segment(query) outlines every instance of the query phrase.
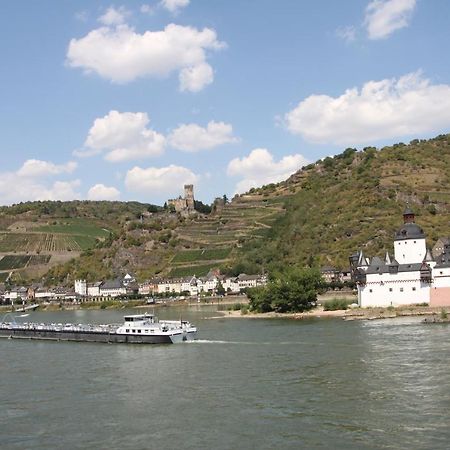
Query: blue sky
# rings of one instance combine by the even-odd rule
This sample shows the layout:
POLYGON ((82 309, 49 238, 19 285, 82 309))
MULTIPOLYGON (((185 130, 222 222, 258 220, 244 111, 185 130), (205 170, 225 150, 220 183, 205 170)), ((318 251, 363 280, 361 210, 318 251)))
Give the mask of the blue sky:
POLYGON ((182 193, 183 183, 194 182, 197 198, 207 202, 225 193, 230 196, 256 186, 282 180, 305 164, 350 147, 378 146, 450 132, 450 63, 446 57, 450 34, 450 2, 443 0, 272 1, 172 0, 112 2, 96 1, 15 1, 3 1, 0 19, 0 49, 2 57, 0 76, 0 122, 3 162, 0 172, 0 204, 39 199, 104 199, 135 200, 162 204, 164 200, 182 193))

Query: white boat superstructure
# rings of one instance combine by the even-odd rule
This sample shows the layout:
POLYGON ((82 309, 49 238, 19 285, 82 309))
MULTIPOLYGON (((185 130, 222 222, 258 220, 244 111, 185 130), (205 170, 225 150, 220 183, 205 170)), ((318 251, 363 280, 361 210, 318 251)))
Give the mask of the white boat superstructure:
POLYGON ((141 314, 124 316, 124 323, 120 325, 116 324, 96 325, 61 323, 56 324, 4 322, 0 323, 0 337, 75 341, 88 342, 123 343, 156 344, 171 344, 196 339, 197 328, 185 320, 173 321, 159 321, 153 314, 141 314))
POLYGON ((175 321, 169 320, 163 320, 159 321, 153 314, 140 314, 138 315, 129 315, 124 317, 124 324, 117 329, 116 333, 120 335, 126 335, 146 337, 147 336, 159 337, 162 341, 166 341, 168 338, 173 343, 196 339, 197 328, 189 323, 188 321, 182 320, 175 321))

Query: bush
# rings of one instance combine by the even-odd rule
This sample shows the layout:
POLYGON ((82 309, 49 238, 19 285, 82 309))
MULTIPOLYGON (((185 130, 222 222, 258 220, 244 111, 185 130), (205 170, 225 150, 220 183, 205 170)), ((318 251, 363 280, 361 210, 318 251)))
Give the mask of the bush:
POLYGON ((353 302, 352 300, 340 299, 337 298, 332 300, 325 303, 324 304, 324 311, 325 311, 346 310, 351 303, 353 302))
POLYGON ((302 312, 310 309, 316 304, 317 294, 322 282, 321 273, 316 269, 306 268, 304 269, 290 269, 279 279, 269 282, 267 286, 250 289, 247 292, 250 302, 250 309, 259 312, 267 312, 274 311, 282 313, 287 312, 302 312))

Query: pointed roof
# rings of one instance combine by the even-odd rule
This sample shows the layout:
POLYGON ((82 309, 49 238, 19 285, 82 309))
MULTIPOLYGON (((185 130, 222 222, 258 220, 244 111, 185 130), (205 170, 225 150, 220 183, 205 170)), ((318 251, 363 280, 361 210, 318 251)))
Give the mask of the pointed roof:
POLYGON ((373 257, 371 261, 370 266, 383 266, 384 264, 382 260, 378 257, 377 256, 373 257))
POLYGON ((430 262, 434 261, 434 259, 432 255, 431 251, 428 247, 427 250, 424 260, 424 262, 430 262))
POLYGON ((368 266, 368 262, 364 255, 362 250, 359 251, 358 260, 358 266, 368 266))
POLYGON ((386 252, 385 259, 385 264, 389 265, 390 263, 391 265, 391 258, 388 252, 386 252))

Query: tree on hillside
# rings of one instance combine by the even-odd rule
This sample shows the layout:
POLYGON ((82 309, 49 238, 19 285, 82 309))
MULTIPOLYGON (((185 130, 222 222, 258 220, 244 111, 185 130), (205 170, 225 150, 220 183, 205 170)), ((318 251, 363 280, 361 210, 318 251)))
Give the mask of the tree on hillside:
POLYGON ((249 298, 251 309, 258 312, 268 312, 272 311, 279 312, 302 312, 310 309, 315 305, 317 298, 317 294, 321 286, 322 281, 320 271, 316 269, 307 268, 301 269, 294 268, 289 270, 280 278, 268 283, 266 287, 260 287, 248 290, 247 294, 249 298))
POLYGON ((219 280, 217 287, 217 295, 222 296, 225 294, 225 290, 221 282, 219 280))

